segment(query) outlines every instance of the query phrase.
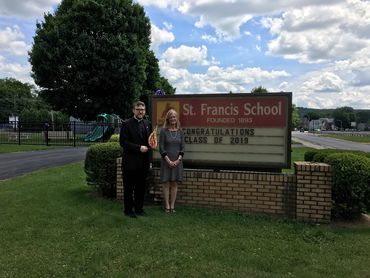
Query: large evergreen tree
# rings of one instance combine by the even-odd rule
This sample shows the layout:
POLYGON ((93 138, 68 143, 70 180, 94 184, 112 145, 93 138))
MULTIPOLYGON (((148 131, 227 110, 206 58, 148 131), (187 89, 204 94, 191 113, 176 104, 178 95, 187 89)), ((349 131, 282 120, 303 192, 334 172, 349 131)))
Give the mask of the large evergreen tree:
POLYGON ((54 14, 45 14, 43 23, 38 23, 33 47, 30 53, 30 61, 35 81, 42 89, 42 94, 52 105, 55 110, 60 110, 76 117, 88 120, 95 119, 98 113, 115 113, 125 118, 131 116, 131 105, 133 101, 145 95, 156 86, 160 79, 157 60, 153 63, 153 53, 149 51, 150 41, 150 23, 141 6, 129 0, 63 0, 54 14), (153 77, 149 75, 156 72, 153 77))

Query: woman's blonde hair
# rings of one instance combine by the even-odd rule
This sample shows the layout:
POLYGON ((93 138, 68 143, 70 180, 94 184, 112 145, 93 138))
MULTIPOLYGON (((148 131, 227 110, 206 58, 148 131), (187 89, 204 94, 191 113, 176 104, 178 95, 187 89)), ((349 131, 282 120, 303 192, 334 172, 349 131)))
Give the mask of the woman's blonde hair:
POLYGON ((177 120, 176 124, 176 128, 180 128, 180 122, 178 118, 178 113, 173 109, 169 109, 166 114, 164 124, 163 123, 163 128, 167 128, 166 129, 170 127, 169 118, 173 115, 175 115, 177 120))

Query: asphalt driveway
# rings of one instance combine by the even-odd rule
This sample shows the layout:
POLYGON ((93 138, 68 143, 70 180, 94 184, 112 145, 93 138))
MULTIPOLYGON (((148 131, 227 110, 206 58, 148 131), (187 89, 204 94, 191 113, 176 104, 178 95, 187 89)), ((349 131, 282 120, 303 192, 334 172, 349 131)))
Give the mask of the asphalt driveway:
POLYGON ((21 152, 0 154, 0 180, 4 180, 30 172, 44 168, 60 166, 74 162, 80 161, 85 159, 86 152, 89 147, 75 147, 71 148, 59 148, 47 150, 37 151, 21 152))

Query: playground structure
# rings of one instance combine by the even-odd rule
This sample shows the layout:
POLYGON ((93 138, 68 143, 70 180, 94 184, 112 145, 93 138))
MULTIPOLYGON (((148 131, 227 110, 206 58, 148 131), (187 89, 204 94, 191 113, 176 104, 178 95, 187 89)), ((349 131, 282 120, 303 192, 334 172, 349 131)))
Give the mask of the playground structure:
POLYGON ((84 139, 85 142, 94 142, 99 140, 101 141, 105 141, 109 139, 114 133, 116 129, 120 127, 121 121, 122 121, 118 115, 114 114, 110 114, 102 113, 97 116, 97 124, 93 130, 88 134, 86 136, 84 139))

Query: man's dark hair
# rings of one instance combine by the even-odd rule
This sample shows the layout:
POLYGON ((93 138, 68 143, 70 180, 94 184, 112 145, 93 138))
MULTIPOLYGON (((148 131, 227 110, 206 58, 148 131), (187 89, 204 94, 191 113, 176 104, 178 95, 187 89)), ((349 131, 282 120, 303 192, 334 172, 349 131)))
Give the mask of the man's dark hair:
POLYGON ((131 108, 134 108, 138 106, 144 106, 145 108, 145 103, 141 101, 137 101, 133 103, 133 107, 131 108))

